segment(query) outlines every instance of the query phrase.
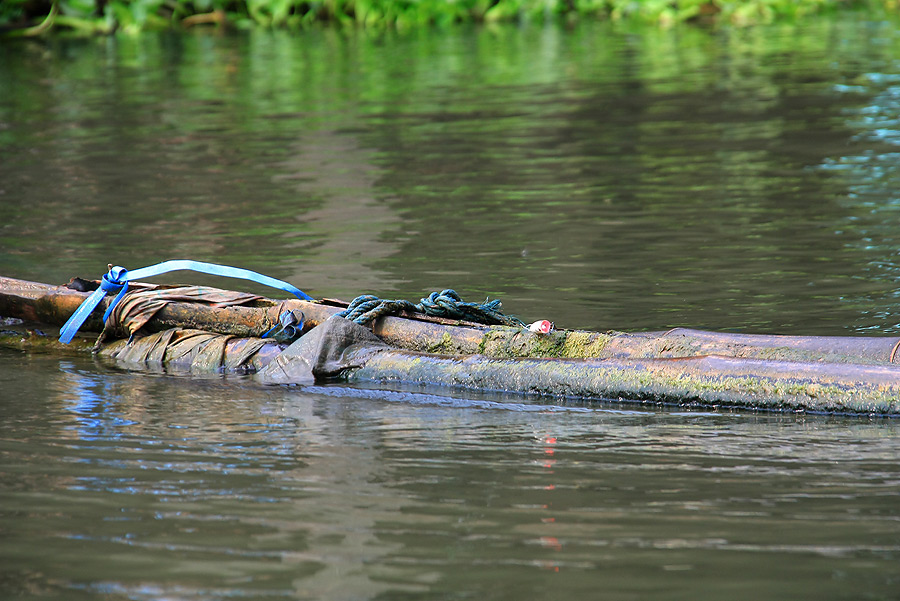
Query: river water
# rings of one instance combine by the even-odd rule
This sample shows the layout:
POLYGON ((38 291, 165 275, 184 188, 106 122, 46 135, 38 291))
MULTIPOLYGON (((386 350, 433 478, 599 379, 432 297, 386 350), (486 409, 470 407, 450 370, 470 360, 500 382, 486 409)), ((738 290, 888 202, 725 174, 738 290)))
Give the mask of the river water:
MULTIPOLYGON (((333 31, 158 34, 0 43, 0 275, 50 282, 101 275, 109 262, 133 269, 175 257, 238 265, 290 281, 313 295, 349 298, 363 292, 412 300, 450 286, 468 299, 501 298, 508 313, 588 329, 656 330, 674 326, 790 334, 880 335, 900 333, 896 285, 900 262, 900 35, 896 25, 853 16, 742 30, 646 29, 598 24, 379 32, 333 31)), ((125 599, 811 599, 898 599, 900 581, 900 421, 740 412, 694 412, 396 387, 391 390, 341 387, 261 388, 240 377, 195 378, 128 372, 83 356, 55 356, 0 349, 0 598, 125 599)), ((243 286, 183 273, 162 280, 243 286)))

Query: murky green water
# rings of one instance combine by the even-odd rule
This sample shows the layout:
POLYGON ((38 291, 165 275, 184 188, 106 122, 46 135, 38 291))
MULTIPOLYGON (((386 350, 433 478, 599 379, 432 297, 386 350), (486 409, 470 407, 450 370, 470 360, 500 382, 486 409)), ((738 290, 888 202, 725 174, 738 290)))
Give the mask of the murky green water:
MULTIPOLYGON (((647 329, 683 326, 756 332, 872 335, 900 332, 895 279, 900 268, 900 35, 894 25, 849 18, 742 31, 506 28, 371 34, 334 32, 158 35, 0 44, 0 275, 52 282, 100 274, 110 262, 136 268, 174 257, 230 263, 284 278, 317 296, 351 297, 362 292, 415 299, 430 291, 453 286, 467 298, 501 297, 507 310, 530 320, 546 317, 569 327, 647 329)), ((193 379, 116 371, 82 356, 62 358, 0 350, 0 597, 87 599, 896 599, 900 584, 900 422, 743 413, 678 413, 420 390, 377 391, 330 387, 261 389, 239 378, 193 379)), ((175 281, 209 282, 180 273, 175 281)))

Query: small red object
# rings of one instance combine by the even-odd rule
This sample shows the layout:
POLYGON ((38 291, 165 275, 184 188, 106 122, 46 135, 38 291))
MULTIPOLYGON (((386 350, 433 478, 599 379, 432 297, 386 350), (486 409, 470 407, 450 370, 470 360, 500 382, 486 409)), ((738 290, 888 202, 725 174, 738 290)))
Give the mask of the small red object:
POLYGON ((533 332, 545 334, 549 333, 553 330, 554 324, 547 320, 541 320, 533 323, 528 326, 528 329, 533 332))

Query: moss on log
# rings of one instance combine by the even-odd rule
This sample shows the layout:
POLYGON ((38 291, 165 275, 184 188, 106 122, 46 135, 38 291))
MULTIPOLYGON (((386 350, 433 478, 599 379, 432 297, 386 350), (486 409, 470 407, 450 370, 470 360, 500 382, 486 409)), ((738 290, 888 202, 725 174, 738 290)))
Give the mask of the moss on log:
POLYGON ((351 382, 396 382, 455 387, 470 390, 504 391, 560 397, 635 401, 684 405, 723 406, 773 410, 889 415, 900 415, 900 368, 891 365, 877 366, 811 363, 709 356, 674 359, 608 359, 556 360, 519 358, 491 359, 482 356, 446 357, 392 351, 380 353, 367 360, 363 367, 348 374, 351 382))

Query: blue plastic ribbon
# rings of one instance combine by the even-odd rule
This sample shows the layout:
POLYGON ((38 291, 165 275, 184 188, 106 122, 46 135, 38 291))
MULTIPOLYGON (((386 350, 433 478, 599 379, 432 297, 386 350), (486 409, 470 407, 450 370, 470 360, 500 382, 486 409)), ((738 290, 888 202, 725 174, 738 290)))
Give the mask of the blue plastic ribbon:
POLYGON ((282 342, 289 342, 294 340, 302 331, 305 321, 304 314, 299 310, 283 311, 279 317, 279 323, 263 334, 260 338, 267 338, 271 337, 282 342))
POLYGON ((116 304, 122 299, 127 291, 129 282, 174 271, 187 270, 226 277, 248 280, 288 292, 301 300, 313 301, 314 299, 289 283, 246 269, 190 260, 171 260, 132 271, 119 266, 113 267, 101 279, 100 287, 87 298, 72 315, 60 331, 60 341, 65 344, 69 343, 89 316, 108 293, 119 292, 102 317, 106 322, 116 304))

